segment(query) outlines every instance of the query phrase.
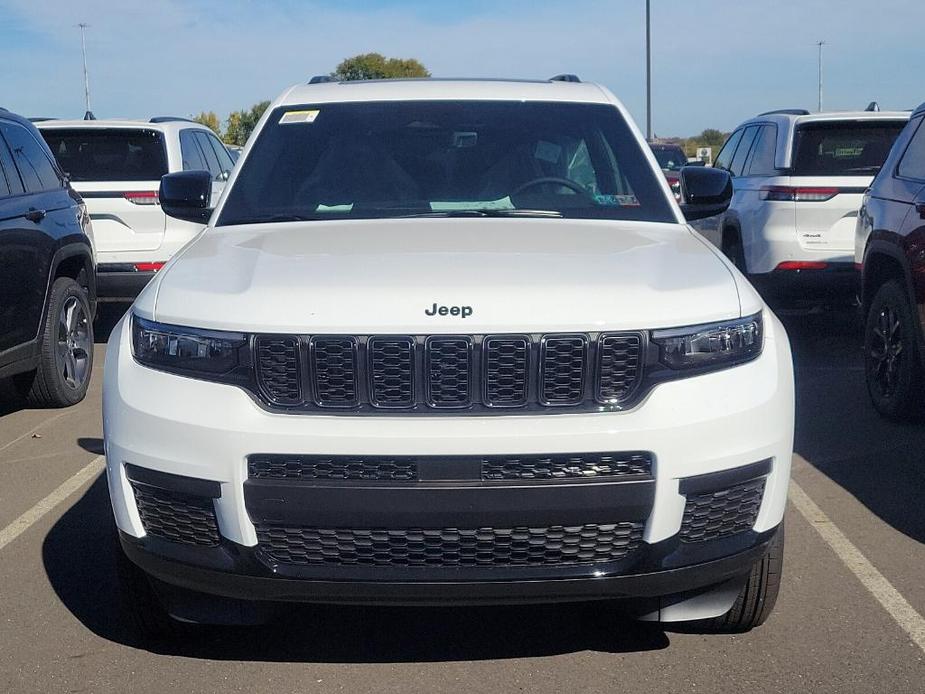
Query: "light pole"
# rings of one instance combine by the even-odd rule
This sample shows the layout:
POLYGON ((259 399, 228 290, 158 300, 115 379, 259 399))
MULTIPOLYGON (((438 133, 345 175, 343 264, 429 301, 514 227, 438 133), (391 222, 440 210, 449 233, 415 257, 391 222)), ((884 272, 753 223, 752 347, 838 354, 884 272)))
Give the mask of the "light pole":
POLYGON ((81 38, 83 61, 83 67, 85 87, 85 120, 93 119, 93 115, 91 111, 90 100, 90 92, 85 39, 85 30, 90 26, 85 23, 79 23, 78 26, 81 32, 81 38))
POLYGON ((816 43, 818 50, 818 111, 822 113, 823 101, 823 48, 826 44, 825 40, 821 40, 816 43))
POLYGON ((648 141, 652 141, 651 91, 651 33, 650 10, 650 0, 646 0, 646 137, 648 141))

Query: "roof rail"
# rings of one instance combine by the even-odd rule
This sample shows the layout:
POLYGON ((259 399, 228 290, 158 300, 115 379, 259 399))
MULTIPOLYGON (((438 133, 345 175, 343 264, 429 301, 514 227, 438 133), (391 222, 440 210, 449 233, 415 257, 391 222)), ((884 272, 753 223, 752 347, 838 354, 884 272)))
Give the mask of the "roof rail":
POLYGON ((150 118, 149 122, 154 124, 158 123, 177 122, 175 121, 186 122, 197 122, 189 118, 172 116, 158 116, 150 118))
MULTIPOLYGON (((28 120, 33 123, 49 121, 60 120, 56 117, 47 117, 41 116, 39 117, 29 117, 28 120)), ((6 109, 0 109, 1 111, 6 109)))
POLYGON ((86 121, 97 120, 96 116, 90 111, 89 110, 85 112, 83 119, 84 120, 86 121))
POLYGON ((772 115, 810 115, 810 111, 803 109, 777 109, 775 110, 769 111, 759 114, 759 117, 763 116, 772 115))
POLYGON ((877 101, 871 101, 864 110, 867 112, 878 112, 881 110, 879 105, 877 101))
POLYGON ((318 75, 311 77, 308 83, 309 84, 329 83, 338 82, 338 81, 335 77, 328 75, 318 75))
POLYGON ((580 83, 581 81, 577 75, 573 74, 559 74, 554 76, 549 79, 550 82, 559 82, 580 83))

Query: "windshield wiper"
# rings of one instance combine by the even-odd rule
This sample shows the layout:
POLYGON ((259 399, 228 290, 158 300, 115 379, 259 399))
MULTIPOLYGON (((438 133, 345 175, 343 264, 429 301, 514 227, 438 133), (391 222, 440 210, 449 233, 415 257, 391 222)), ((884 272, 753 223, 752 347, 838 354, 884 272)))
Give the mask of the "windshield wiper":
POLYGON ((537 217, 558 218, 563 216, 559 211, 551 210, 525 209, 462 209, 458 210, 447 210, 401 215, 400 218, 442 218, 465 217, 537 217))
POLYGON ((273 223, 301 221, 317 221, 319 217, 311 217, 292 214, 276 214, 272 215, 248 218, 234 219, 228 222, 224 222, 222 226, 229 226, 251 224, 273 223))
POLYGON ((872 172, 877 173, 882 167, 879 165, 868 165, 870 166, 855 167, 846 169, 844 173, 859 173, 872 172))

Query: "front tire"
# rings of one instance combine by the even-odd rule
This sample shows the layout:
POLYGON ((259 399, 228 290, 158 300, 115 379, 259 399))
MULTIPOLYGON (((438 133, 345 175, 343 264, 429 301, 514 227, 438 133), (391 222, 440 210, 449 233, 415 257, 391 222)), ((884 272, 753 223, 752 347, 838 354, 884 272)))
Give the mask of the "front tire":
POLYGON ((41 349, 38 368, 33 372, 19 376, 17 380, 28 404, 33 407, 68 407, 83 400, 88 389, 92 371, 94 337, 90 306, 84 289, 72 278, 63 277, 55 280, 52 286, 41 337, 41 349))
POLYGON ((918 324, 908 298, 901 285, 895 280, 890 280, 881 286, 872 300, 865 324, 864 338, 865 356, 865 374, 868 391, 873 405, 882 416, 895 421, 901 421, 919 418, 923 412, 922 386, 925 381, 918 346, 918 324))
POLYGON ((784 547, 784 528, 782 524, 763 557, 753 566, 745 585, 741 590, 732 608, 725 615, 698 623, 698 631, 709 633, 739 633, 746 632, 763 624, 772 612, 778 597, 781 581, 784 547))

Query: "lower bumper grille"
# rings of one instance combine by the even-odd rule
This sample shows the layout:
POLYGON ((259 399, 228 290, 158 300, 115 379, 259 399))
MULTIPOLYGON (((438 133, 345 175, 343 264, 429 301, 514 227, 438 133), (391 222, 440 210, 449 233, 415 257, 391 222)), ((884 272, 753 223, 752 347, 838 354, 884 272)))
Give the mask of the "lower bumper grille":
POLYGON ((765 486, 765 478, 759 478, 724 489, 688 496, 683 516, 680 538, 683 543, 703 542, 726 537, 751 530, 756 522, 762 499, 765 486))
POLYGON ((613 524, 588 524, 576 526, 459 529, 455 528, 414 529, 291 528, 268 525, 257 525, 258 553, 271 563, 297 566, 324 565, 417 567, 560 566, 614 562, 625 558, 640 546, 643 528, 643 523, 625 522, 613 524))
POLYGON ((137 507, 142 523, 147 534, 177 543, 201 546, 217 546, 220 541, 219 533, 212 499, 154 487, 132 481, 132 487, 137 507))
POLYGON ((609 479, 650 476, 653 456, 648 451, 537 455, 455 456, 444 457, 412 456, 336 456, 269 454, 255 454, 248 457, 248 477, 252 480, 323 481, 408 481, 455 479, 490 481, 532 480, 609 479))

